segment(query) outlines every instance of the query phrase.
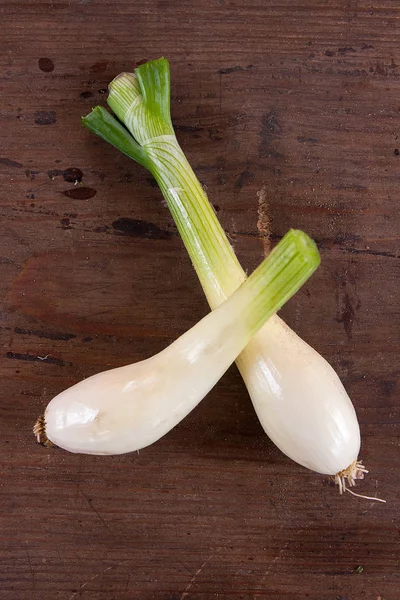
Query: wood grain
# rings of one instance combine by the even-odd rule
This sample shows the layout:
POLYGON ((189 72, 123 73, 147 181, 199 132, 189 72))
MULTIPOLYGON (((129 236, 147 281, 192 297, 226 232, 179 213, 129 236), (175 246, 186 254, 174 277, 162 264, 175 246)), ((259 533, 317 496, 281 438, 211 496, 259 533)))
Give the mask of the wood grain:
POLYGON ((400 431, 399 392, 399 294, 400 40, 398 0, 372 3, 365 0, 264 0, 200 0, 195 3, 172 0, 115 1, 92 0, 37 1, 3 0, 1 7, 0 267, 2 300, 0 331, 2 347, 1 375, 0 588, 4 600, 209 600, 298 600, 399 600, 400 590, 398 439, 400 431), (198 408, 160 443, 137 454, 108 458, 77 456, 36 446, 31 433, 32 424, 52 396, 67 386, 102 369, 147 357, 157 352, 206 313, 207 305, 169 214, 153 181, 144 171, 81 127, 79 118, 98 103, 105 104, 107 83, 117 74, 141 61, 163 55, 171 60, 173 117, 180 141, 210 197, 243 265, 251 271, 262 258, 265 241, 257 227, 261 215, 270 219, 273 242, 291 226, 303 228, 318 241, 323 261, 320 270, 282 312, 286 321, 336 367, 355 403, 363 433, 362 456, 371 472, 357 491, 386 498, 387 505, 339 496, 331 483, 289 461, 265 438, 236 369, 232 369, 198 408))

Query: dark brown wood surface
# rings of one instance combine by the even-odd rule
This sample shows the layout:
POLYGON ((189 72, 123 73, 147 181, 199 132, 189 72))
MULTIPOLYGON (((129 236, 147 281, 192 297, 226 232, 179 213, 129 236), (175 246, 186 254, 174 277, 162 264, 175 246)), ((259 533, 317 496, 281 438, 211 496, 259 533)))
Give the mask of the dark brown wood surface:
POLYGON ((398 600, 400 596, 399 557, 399 215, 400 135, 400 1, 333 0, 105 1, 41 1, 3 0, 1 4, 1 152, 1 358, 0 597, 5 600, 232 600, 398 600), (137 454, 106 458, 74 455, 36 445, 30 429, 52 396, 91 373, 150 356, 159 351, 206 313, 206 302, 168 211, 147 172, 80 127, 80 117, 98 103, 105 104, 107 83, 120 71, 132 69, 137 62, 163 55, 170 59, 172 75, 172 112, 179 139, 218 213, 244 266, 250 270, 260 262, 266 243, 259 224, 269 216, 273 241, 291 226, 303 228, 319 242, 323 266, 281 313, 289 324, 336 367, 355 403, 363 434, 362 457, 371 472, 356 491, 387 498, 387 505, 340 495, 331 482, 296 465, 280 453, 263 434, 237 370, 233 367, 199 407, 177 428, 157 444, 137 454))

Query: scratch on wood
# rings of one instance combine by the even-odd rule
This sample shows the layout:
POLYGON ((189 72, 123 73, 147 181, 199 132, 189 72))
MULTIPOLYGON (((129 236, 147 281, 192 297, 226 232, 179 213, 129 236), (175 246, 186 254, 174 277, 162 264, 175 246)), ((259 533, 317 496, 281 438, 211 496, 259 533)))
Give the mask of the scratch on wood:
POLYGON ((95 508, 92 504, 90 500, 80 488, 79 489, 79 490, 82 495, 93 512, 97 515, 98 519, 102 522, 105 528, 111 533, 113 532, 105 520, 95 508))
MULTIPOLYGON (((285 544, 280 550, 268 566, 262 577, 261 581, 259 585, 259 590, 253 595, 253 600, 257 600, 263 597, 266 591, 262 589, 266 578, 269 574, 272 567, 282 558, 284 554, 288 549, 290 544, 293 540, 288 540, 285 544)), ((297 538, 304 530, 304 528, 299 528, 294 535, 294 538, 297 538)))
POLYGON ((239 65, 231 67, 222 68, 218 70, 219 75, 229 74, 240 71, 248 71, 253 69, 253 65, 250 64, 245 67, 239 65))
POLYGON ((130 562, 130 558, 129 560, 125 560, 120 562, 115 565, 112 565, 106 568, 101 572, 96 574, 89 579, 79 587, 79 589, 72 594, 69 599, 69 600, 73 600, 77 595, 81 596, 81 591, 92 582, 102 576, 109 571, 113 569, 117 569, 117 568, 130 562))
POLYGON ((56 545, 56 549, 60 562, 60 564, 64 566, 65 565, 64 561, 61 556, 61 555, 58 545, 56 545))
POLYGON ((207 558, 207 559, 199 568, 192 577, 182 594, 180 600, 184 600, 189 594, 189 591, 195 583, 195 581, 198 576, 202 571, 204 568, 213 557, 213 555, 207 558))
POLYGON ((128 575, 127 580, 125 588, 125 593, 129 592, 128 591, 130 581, 130 577, 131 575, 129 572, 128 575))
POLYGON ((349 341, 352 337, 352 333, 354 321, 356 316, 356 312, 361 308, 361 301, 357 294, 355 274, 346 270, 343 272, 335 271, 336 289, 335 288, 336 303, 337 307, 335 320, 343 325, 346 334, 349 341))
POLYGON ((30 570, 32 582, 32 591, 36 590, 35 589, 35 574, 34 570, 32 566, 30 555, 27 542, 25 542, 25 546, 30 570))
POLYGON ((220 72, 219 75, 219 114, 220 120, 221 122, 222 114, 222 76, 220 72))
POLYGON ((270 227, 271 229, 271 221, 269 215, 268 205, 267 200, 266 188, 265 185, 262 189, 257 192, 258 200, 258 215, 257 228, 261 237, 262 242, 263 246, 264 254, 265 255, 269 254, 270 250, 271 234, 270 227))
MULTIPOLYGON (((278 553, 274 558, 268 567, 264 574, 261 585, 263 585, 266 577, 267 577, 270 572, 271 568, 280 560, 287 549, 289 545, 289 540, 285 545, 278 553)), ((256 593, 253 600, 255 600, 259 597, 259 593, 256 593)))
POLYGON ((79 590, 75 592, 71 595, 69 600, 73 600, 76 596, 79 593, 90 583, 99 577, 103 575, 108 571, 119 566, 117 564, 116 567, 111 566, 108 567, 100 573, 99 573, 95 575, 80 586, 79 590))
POLYGON ((362 249, 350 247, 348 248, 340 248, 340 251, 344 253, 357 254, 362 254, 374 256, 379 256, 393 258, 397 259, 400 257, 398 253, 376 250, 372 250, 368 248, 362 249))

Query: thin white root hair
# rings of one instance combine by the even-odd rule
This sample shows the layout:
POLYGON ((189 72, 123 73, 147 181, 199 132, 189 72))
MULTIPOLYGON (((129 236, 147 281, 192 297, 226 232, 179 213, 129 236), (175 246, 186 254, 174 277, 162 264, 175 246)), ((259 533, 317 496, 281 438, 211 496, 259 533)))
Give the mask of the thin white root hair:
POLYGON ((356 460, 347 468, 341 471, 334 476, 334 481, 339 487, 339 492, 341 495, 347 491, 349 493, 355 496, 366 499, 386 503, 386 500, 374 497, 358 494, 348 488, 356 486, 356 480, 364 479, 364 475, 368 473, 368 471, 360 461, 356 460))
POLYGON ((357 497, 363 498, 368 500, 377 501, 384 503, 386 503, 386 500, 375 497, 372 497, 364 495, 358 494, 347 488, 346 487, 346 491, 351 494, 357 497))

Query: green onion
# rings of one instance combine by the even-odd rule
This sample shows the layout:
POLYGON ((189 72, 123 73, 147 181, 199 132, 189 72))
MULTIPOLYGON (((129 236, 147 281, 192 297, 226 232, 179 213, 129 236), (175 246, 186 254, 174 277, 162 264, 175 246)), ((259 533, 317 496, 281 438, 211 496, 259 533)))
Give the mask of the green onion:
MULTIPOLYGON (((243 351, 236 361, 248 389, 256 411, 264 430, 282 451, 300 464, 317 472, 332 475, 342 493, 367 471, 357 459, 360 447, 359 426, 353 405, 334 370, 320 355, 301 339, 278 317, 274 315, 263 327, 243 351)), ((132 144, 127 143, 126 133, 119 135, 117 119, 114 128, 110 125, 112 118, 105 110, 98 107, 82 120, 85 125, 120 150, 147 168, 156 179, 177 225, 211 307, 217 307, 242 284, 246 276, 202 188, 177 141, 171 122, 170 111, 170 80, 168 60, 159 59, 140 66, 133 73, 123 73, 110 83, 109 105, 131 134, 132 144), (139 154, 138 144, 143 154, 139 154)))

